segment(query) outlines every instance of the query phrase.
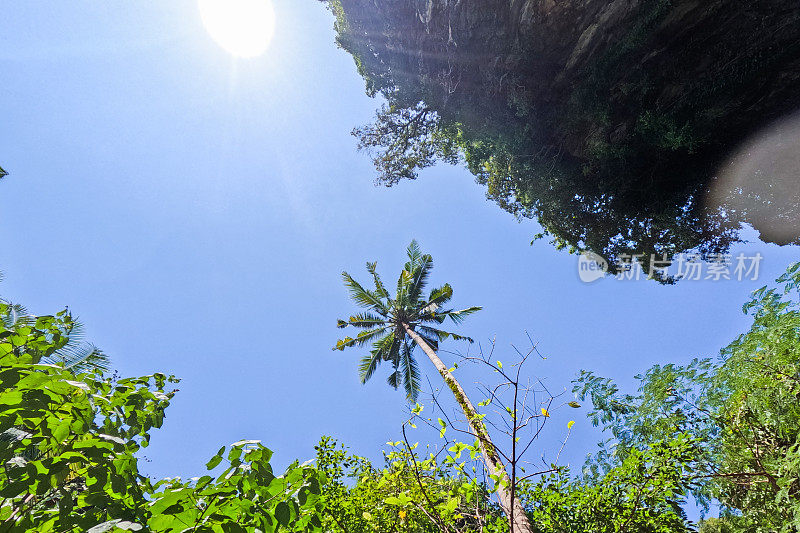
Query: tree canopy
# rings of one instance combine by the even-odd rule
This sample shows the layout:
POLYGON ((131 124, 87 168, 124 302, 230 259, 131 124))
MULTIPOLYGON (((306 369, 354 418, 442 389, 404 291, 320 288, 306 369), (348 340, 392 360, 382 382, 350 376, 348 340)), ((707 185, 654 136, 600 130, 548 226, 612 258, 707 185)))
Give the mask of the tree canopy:
POLYGON ((800 332, 800 262, 790 267, 778 281, 779 287, 758 289, 743 309, 754 318, 751 328, 723 350, 718 359, 697 359, 686 365, 667 364, 654 366, 639 378, 640 386, 637 394, 622 394, 612 380, 584 371, 576 383, 576 392, 591 399, 594 406, 591 419, 611 433, 613 439, 588 462, 591 476, 598 476, 655 441, 681 438, 692 444, 691 460, 685 464, 681 484, 702 503, 721 502, 728 516, 723 525, 735 531, 771 531, 792 532, 800 530, 800 332))

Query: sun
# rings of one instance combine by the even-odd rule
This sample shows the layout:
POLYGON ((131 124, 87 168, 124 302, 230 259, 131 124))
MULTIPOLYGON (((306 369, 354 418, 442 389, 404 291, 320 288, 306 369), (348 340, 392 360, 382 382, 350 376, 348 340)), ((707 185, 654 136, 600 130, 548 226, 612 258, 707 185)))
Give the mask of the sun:
POLYGON ((211 37, 224 49, 234 56, 245 58, 258 56, 264 53, 268 48, 274 32, 275 24, 275 14, 270 0, 199 0, 198 5, 203 23, 211 37))

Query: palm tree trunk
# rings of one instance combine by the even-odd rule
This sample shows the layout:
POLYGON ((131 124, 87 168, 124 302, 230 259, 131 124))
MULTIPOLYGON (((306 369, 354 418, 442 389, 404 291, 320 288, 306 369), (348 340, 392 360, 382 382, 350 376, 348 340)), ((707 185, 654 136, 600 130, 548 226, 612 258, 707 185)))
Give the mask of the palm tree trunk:
POLYGON ((405 331, 426 354, 453 393, 464 413, 471 429, 477 438, 483 460, 488 470, 499 481, 494 485, 502 508, 508 517, 512 533, 532 533, 532 529, 522 504, 513 492, 509 475, 492 442, 484 425, 463 389, 444 364, 437 354, 409 325, 403 324, 405 331))

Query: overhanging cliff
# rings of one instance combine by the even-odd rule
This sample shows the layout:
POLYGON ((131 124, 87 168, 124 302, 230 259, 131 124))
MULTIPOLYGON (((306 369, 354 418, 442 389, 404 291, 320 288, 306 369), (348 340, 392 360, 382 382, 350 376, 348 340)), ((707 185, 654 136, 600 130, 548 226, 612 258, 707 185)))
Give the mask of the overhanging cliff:
MULTIPOLYGON (((435 158, 453 160, 443 138, 458 148, 465 163, 500 205, 520 215, 535 217, 562 243, 579 248, 591 248, 611 258, 624 251, 675 253, 688 248, 720 253, 735 239, 741 222, 748 222, 746 202, 736 211, 704 204, 722 163, 742 143, 761 128, 800 108, 800 5, 794 0, 741 1, 737 0, 329 0, 335 15, 339 44, 354 56, 371 94, 380 93, 390 102, 389 112, 416 109, 435 114, 438 122, 406 131, 429 139, 405 165, 428 166, 435 158)), ((797 168, 792 175, 771 180, 771 201, 782 196, 789 204, 767 206, 781 211, 782 223, 797 225, 783 243, 800 240, 800 219, 797 215, 797 168), (783 194, 774 194, 774 187, 787 189, 783 194)), ((403 157, 402 152, 387 153, 386 126, 404 122, 388 120, 362 146, 384 152, 382 159, 403 157)), ((758 204, 764 195, 744 191, 758 204)))

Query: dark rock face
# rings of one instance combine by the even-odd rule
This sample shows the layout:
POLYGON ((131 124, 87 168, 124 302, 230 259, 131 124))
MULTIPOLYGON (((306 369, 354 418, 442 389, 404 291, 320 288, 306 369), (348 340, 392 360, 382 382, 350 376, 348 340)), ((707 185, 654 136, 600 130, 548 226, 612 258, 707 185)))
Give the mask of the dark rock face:
MULTIPOLYGON (((554 95, 570 92, 570 88, 585 87, 597 97, 606 99, 611 112, 606 124, 599 127, 605 139, 613 143, 613 132, 628 132, 635 129, 644 112, 669 118, 671 123, 686 128, 697 148, 730 146, 758 128, 794 109, 800 104, 800 6, 785 1, 755 2, 708 1, 656 2, 617 1, 607 4, 595 14, 595 21, 588 24, 573 47, 571 42, 565 48, 570 57, 556 75, 556 81, 550 89, 554 95)), ((580 136, 592 135, 590 130, 583 130, 573 144, 578 155, 582 155, 580 136)))
MULTIPOLYGON (((660 237, 665 253, 694 248, 724 252, 742 222, 758 223, 747 218, 746 201, 733 212, 719 205, 705 205, 720 168, 736 148, 761 129, 800 108, 800 5, 794 0, 330 0, 338 14, 339 43, 355 57, 371 91, 383 93, 395 106, 410 106, 420 102, 437 112, 444 126, 458 126, 466 143, 487 142, 507 155, 513 168, 506 177, 476 175, 489 186, 489 196, 522 216, 535 216, 560 240, 579 249, 591 246, 609 258, 646 240, 655 251, 660 237), (673 216, 678 212, 691 214, 694 236, 677 238, 676 228, 660 227, 620 244, 637 227, 673 216), (552 227, 543 203, 551 202, 556 188, 562 197, 558 216, 571 209, 587 219, 581 229, 552 227), (539 170, 544 162, 557 167, 558 187, 539 170), (621 227, 592 228, 610 223, 621 227), (600 204, 607 213, 597 213, 600 204)), ((794 231, 782 231, 782 242, 800 243, 800 218, 782 222, 795 225, 794 231)), ((800 169, 794 168, 780 180, 789 193, 796 190, 800 169)), ((799 198, 773 194, 771 199, 797 203, 799 198)), ((481 166, 465 157, 472 171, 481 166)))
MULTIPOLYGON (((453 90, 478 91, 491 96, 512 94, 520 90, 537 107, 564 107, 589 95, 613 112, 603 125, 608 135, 632 130, 643 110, 670 115, 697 128, 698 137, 709 132, 711 124, 725 126, 714 131, 718 137, 740 137, 800 106, 800 6, 793 0, 738 1, 734 0, 393 0, 341 0, 348 20, 365 29, 374 51, 401 75, 425 78, 445 94, 453 90), (457 87, 459 79, 468 87, 457 87)), ((589 128, 572 134, 575 153, 581 155, 582 138, 595 133, 589 128)))

